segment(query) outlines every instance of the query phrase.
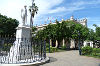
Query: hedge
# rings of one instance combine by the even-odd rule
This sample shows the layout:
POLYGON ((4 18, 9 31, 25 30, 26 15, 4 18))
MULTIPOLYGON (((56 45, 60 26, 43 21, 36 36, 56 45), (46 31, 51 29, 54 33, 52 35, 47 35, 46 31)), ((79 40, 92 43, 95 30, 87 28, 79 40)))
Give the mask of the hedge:
POLYGON ((91 56, 98 57, 100 58, 100 48, 94 48, 87 46, 82 48, 81 47, 82 53, 82 55, 87 55, 91 56))

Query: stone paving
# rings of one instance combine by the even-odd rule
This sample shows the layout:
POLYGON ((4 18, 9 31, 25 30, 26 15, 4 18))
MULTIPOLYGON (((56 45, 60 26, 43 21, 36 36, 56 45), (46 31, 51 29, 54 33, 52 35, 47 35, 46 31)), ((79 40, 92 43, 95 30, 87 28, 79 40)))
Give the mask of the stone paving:
MULTIPOLYGON (((54 53, 47 53, 47 56, 50 57, 50 62, 42 65, 34 65, 35 66, 100 66, 100 59, 95 58, 91 57, 83 56, 78 55, 78 51, 77 50, 75 51, 73 50, 71 51, 58 52, 54 53)), ((0 58, 1 60, 1 56, 0 58)), ((33 65, 32 65, 32 66, 33 66, 33 65)))
MULTIPOLYGON (((42 65, 40 65, 40 66, 100 66, 100 59, 94 58, 93 57, 80 56, 80 55, 78 55, 78 50, 75 51, 73 50, 73 51, 64 51, 64 52, 48 53, 47 56, 50 57, 50 62, 42 65)), ((38 66, 39 66, 39 65, 38 66)))

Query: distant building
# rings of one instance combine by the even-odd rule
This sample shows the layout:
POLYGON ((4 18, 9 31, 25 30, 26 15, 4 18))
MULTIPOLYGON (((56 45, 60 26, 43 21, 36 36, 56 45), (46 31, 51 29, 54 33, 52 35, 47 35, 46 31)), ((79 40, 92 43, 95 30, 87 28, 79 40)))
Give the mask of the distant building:
MULTIPOLYGON (((66 21, 74 21, 78 23, 82 24, 82 25, 87 27, 87 19, 85 18, 81 20, 74 19, 74 16, 71 16, 70 19, 65 20, 66 21)), ((48 25, 49 24, 42 24, 38 26, 37 25, 38 30, 42 29, 48 25)), ((64 19, 63 19, 58 23, 62 23, 63 20, 64 22, 64 19)), ((55 23, 49 22, 52 24, 57 24, 55 23)))
POLYGON ((71 20, 76 22, 82 24, 82 25, 87 27, 87 19, 85 18, 81 20, 75 19, 74 18, 72 15, 69 20, 68 18, 68 22, 69 21, 71 20))
MULTIPOLYGON (((66 21, 72 21, 82 24, 82 25, 87 27, 87 19, 85 18, 81 20, 74 19, 74 16, 71 16, 70 19, 65 20, 66 21)), ((75 48, 75 41, 72 39, 71 38, 71 43, 66 45, 68 46, 66 47, 71 48, 75 48)), ((44 25, 40 25, 36 27, 38 32, 39 29, 40 30, 44 29, 44 27, 45 27, 49 24, 42 24, 44 25)), ((63 47, 65 43, 65 42, 64 38, 62 41, 63 47)), ((52 40, 50 38, 50 45, 52 45, 52 40)), ((64 22, 64 19, 63 19, 58 23, 62 23, 63 20, 64 22)), ((58 45, 57 39, 55 43, 56 43, 56 45, 58 45)), ((55 23, 49 22, 52 24, 57 24, 55 23)), ((58 46, 54 46, 56 47, 58 46)), ((77 44, 77 46, 78 46, 78 45, 77 44)))
POLYGON ((83 45, 85 46, 83 47, 88 46, 89 46, 93 48, 94 46, 93 45, 93 41, 84 41, 83 45))

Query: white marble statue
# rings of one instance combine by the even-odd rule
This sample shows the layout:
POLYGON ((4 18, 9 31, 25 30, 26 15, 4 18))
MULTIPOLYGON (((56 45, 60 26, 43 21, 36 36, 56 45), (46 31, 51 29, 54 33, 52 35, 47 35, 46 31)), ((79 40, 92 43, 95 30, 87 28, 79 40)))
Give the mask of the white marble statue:
POLYGON ((27 21, 27 8, 26 7, 28 6, 24 6, 24 9, 21 10, 21 14, 22 22, 23 25, 26 25, 27 21))
POLYGON ((30 29, 31 31, 30 27, 29 27, 26 25, 27 21, 27 11, 26 6, 23 7, 25 8, 21 10, 21 15, 22 21, 20 25, 19 23, 19 26, 15 29, 17 29, 16 34, 16 40, 13 45, 10 49, 10 52, 7 57, 11 63, 13 62, 14 63, 18 62, 20 60, 30 59, 33 55, 31 52, 32 52, 32 48, 30 40, 30 29))

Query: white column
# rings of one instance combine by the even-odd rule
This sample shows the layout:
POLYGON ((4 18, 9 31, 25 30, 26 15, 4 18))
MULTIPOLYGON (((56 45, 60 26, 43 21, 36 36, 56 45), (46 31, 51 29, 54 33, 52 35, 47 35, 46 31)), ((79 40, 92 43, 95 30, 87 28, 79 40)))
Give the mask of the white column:
POLYGON ((56 47, 55 45, 56 49, 58 45, 58 41, 56 39, 56 47))
POLYGON ((52 46, 52 40, 50 38, 50 46, 52 46))
POLYGON ((65 46, 65 41, 63 37, 63 46, 65 46))
POLYGON ((90 47, 94 48, 93 47, 93 43, 94 42, 90 41, 90 47))
POLYGON ((71 39, 70 46, 70 48, 75 48, 75 43, 73 39, 71 39))
POLYGON ((83 44, 84 44, 84 47, 87 46, 87 42, 85 40, 83 44))

